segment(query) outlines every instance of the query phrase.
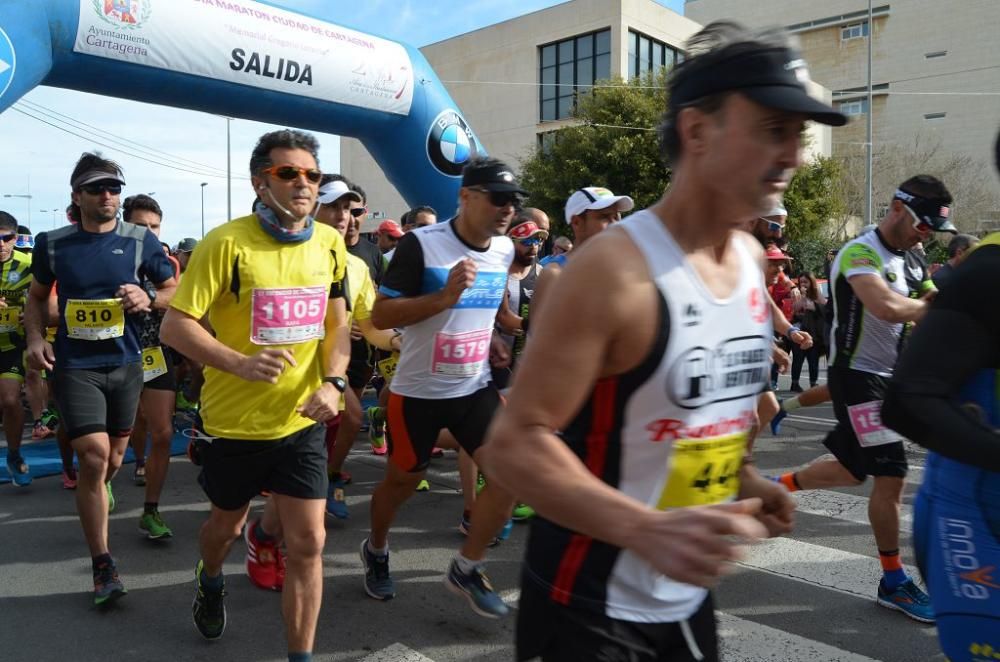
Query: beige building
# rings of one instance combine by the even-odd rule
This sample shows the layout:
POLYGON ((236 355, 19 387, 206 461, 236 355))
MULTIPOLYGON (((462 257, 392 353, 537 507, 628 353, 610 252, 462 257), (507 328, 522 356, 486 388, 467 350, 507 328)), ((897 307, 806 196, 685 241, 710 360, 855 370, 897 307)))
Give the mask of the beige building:
MULTIPOLYGON (((994 50, 995 33, 1000 23, 1000 3, 995 0, 874 0, 872 10, 873 143, 877 155, 894 151, 909 156, 910 163, 898 164, 886 155, 886 169, 920 168, 913 156, 938 151, 935 162, 966 158, 973 161, 987 188, 995 192, 991 153, 1000 119, 1000 70, 994 50)), ((853 120, 846 128, 833 130, 833 155, 862 158, 866 148, 868 3, 864 0, 768 0, 762 3, 745 0, 686 0, 685 14, 701 24, 728 17, 754 27, 781 25, 798 36, 813 79, 833 92, 833 101, 853 120)), ((944 171, 940 173, 956 196, 956 211, 961 214, 963 182, 949 181, 944 171)), ((889 183, 880 181, 876 172, 875 202, 883 203, 889 183)), ((974 229, 979 219, 959 218, 965 228, 974 229)))
MULTIPOLYGON (((515 167, 550 133, 566 125, 571 111, 575 85, 590 85, 599 80, 617 76, 627 78, 657 66, 672 66, 680 57, 684 42, 702 26, 651 0, 573 0, 423 47, 423 53, 490 154, 515 167)), ((395 220, 409 208, 359 141, 344 137, 341 148, 342 172, 363 186, 369 195, 371 209, 395 220)), ((817 126, 812 129, 812 149, 817 152, 830 153, 830 129, 817 126)), ((816 95, 828 99, 830 93, 814 85, 816 95)), ((369 221, 363 230, 369 230, 376 222, 369 221)))

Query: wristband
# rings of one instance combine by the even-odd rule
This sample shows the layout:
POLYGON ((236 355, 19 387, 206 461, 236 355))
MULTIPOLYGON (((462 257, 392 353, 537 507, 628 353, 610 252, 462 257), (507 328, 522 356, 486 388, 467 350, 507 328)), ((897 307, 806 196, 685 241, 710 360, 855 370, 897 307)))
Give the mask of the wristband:
POLYGON ((790 341, 794 342, 791 337, 791 334, 798 332, 801 332, 801 328, 797 325, 793 324, 787 331, 784 336, 790 341))

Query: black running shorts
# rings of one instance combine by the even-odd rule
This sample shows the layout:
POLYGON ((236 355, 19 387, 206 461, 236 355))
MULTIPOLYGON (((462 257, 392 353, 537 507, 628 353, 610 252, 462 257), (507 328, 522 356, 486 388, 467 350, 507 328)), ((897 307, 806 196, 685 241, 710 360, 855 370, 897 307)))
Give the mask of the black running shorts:
POLYGON ((213 438, 202 454, 202 468, 198 480, 212 504, 223 510, 239 510, 263 491, 303 499, 325 499, 328 486, 326 446, 325 442, 326 428, 325 424, 314 424, 281 439, 270 441, 213 438))
POLYGON ((9 350, 0 352, 0 378, 17 379, 24 382, 26 372, 25 353, 23 348, 16 348, 9 350))
POLYGON ((639 662, 693 662, 697 659, 707 662, 718 662, 719 657, 713 601, 711 593, 683 626, 679 623, 639 623, 613 619, 605 615, 555 604, 533 580, 525 577, 522 582, 516 629, 516 659, 520 661, 540 659, 544 662, 618 661, 639 662), (692 644, 703 656, 698 659, 692 654, 692 644), (686 638, 683 627, 689 627, 692 643, 686 638))
POLYGON ((49 381, 64 425, 71 440, 93 433, 106 433, 114 437, 127 437, 131 432, 143 386, 142 367, 140 363, 131 363, 117 367, 78 369, 56 369, 52 374, 49 381))
POLYGON ((851 423, 849 407, 874 402, 880 403, 875 411, 880 411, 889 379, 874 374, 835 366, 828 369, 828 382, 837 424, 824 440, 824 445, 856 479, 863 480, 868 476, 887 476, 905 478, 909 469, 902 441, 873 446, 862 446, 851 423))
POLYGON ((427 468, 433 448, 441 430, 446 429, 452 433, 462 448, 471 456, 482 444, 488 428, 496 411, 501 403, 500 394, 491 382, 485 387, 467 396, 445 399, 421 399, 390 393, 387 409, 387 437, 389 458, 402 470, 408 472, 421 472, 427 468))

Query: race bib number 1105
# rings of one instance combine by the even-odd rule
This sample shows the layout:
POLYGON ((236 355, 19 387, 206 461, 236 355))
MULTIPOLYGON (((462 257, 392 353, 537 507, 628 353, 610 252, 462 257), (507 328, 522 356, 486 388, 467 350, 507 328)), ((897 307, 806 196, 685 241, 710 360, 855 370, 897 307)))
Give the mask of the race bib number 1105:
POLYGON ((324 323, 329 292, 325 286, 314 287, 271 289, 254 289, 252 296, 252 311, 251 342, 260 345, 293 344, 323 338, 325 334, 324 323))

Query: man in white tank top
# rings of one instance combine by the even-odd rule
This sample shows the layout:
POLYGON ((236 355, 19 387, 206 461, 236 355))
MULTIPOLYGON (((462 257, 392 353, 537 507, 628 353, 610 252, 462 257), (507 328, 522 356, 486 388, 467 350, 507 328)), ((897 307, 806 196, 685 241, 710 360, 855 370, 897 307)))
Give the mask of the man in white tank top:
POLYGON ((772 331, 759 243, 738 229, 776 205, 801 159, 801 136, 807 119, 840 126, 847 118, 807 94, 805 65, 781 31, 751 33, 734 23, 712 23, 689 41, 686 61, 673 70, 661 138, 672 169, 671 185, 661 200, 592 239, 570 260, 537 319, 506 409, 499 413, 478 459, 490 480, 512 490, 537 510, 527 548, 518 616, 518 660, 718 660, 712 598, 708 590, 740 555, 738 542, 790 532, 794 502, 756 471, 745 455, 757 398, 768 378, 772 331))

